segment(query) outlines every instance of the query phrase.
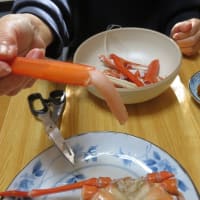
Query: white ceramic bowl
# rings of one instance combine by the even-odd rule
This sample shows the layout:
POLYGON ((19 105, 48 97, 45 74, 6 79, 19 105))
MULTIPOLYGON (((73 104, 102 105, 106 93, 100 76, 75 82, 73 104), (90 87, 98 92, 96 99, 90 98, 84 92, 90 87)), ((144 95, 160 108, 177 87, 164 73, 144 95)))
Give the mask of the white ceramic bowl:
MULTIPOLYGON (((143 102, 151 99, 158 96, 167 89, 178 74, 181 62, 182 56, 181 52, 179 48, 173 40, 161 33, 147 29, 139 28, 119 28, 102 32, 91 37, 82 43, 76 51, 74 55, 73 61, 77 63, 87 64, 95 67, 101 70, 105 69, 104 65, 99 59, 99 55, 103 54, 107 55, 111 53, 114 53, 129 60, 132 60, 139 63, 146 64, 150 63, 154 59, 159 59, 160 63, 160 76, 165 78, 164 79, 156 83, 142 87, 139 87, 132 89, 119 88, 118 90, 125 104, 130 104, 143 102)), ((97 97, 102 98, 100 94, 96 91, 94 87, 89 87, 88 90, 97 97)))

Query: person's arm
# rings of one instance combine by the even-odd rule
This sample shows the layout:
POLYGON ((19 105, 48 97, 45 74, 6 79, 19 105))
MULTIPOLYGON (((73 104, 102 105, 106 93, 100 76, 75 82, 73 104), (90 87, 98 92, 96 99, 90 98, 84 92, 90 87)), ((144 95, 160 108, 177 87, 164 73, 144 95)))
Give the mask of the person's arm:
POLYGON ((15 0, 12 8, 12 12, 15 13, 29 13, 34 15, 38 17, 50 28, 52 33, 53 33, 53 39, 52 43, 48 46, 46 51, 46 55, 50 57, 57 57, 61 54, 63 47, 69 44, 72 36, 71 20, 71 16, 70 5, 68 4, 68 0, 33 0, 15 0))

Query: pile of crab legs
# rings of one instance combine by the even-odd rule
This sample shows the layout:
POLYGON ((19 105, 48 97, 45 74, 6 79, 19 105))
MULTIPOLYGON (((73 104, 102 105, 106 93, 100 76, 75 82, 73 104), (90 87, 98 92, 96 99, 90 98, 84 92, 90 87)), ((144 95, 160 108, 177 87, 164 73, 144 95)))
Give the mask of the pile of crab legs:
POLYGON ((146 176, 135 179, 128 177, 116 179, 111 179, 110 177, 106 177, 92 178, 70 184, 59 186, 53 188, 39 189, 34 189, 30 191, 26 191, 12 190, 8 191, 0 192, 0 196, 3 197, 35 198, 40 196, 74 190, 81 189, 81 199, 84 200, 145 200, 181 200, 186 200, 178 189, 177 185, 177 181, 175 177, 171 172, 165 171, 161 171, 159 172, 153 172, 146 175, 146 176))

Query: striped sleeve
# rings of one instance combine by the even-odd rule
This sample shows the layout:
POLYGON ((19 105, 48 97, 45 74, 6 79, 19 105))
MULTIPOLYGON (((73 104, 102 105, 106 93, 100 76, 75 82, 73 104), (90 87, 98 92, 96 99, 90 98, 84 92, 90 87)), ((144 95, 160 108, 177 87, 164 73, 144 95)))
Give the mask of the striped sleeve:
POLYGON ((14 13, 29 13, 33 14, 37 16, 42 20, 51 28, 52 32, 54 35, 54 41, 47 48, 47 56, 52 57, 57 57, 61 54, 63 47, 69 44, 71 40, 72 35, 71 20, 71 14, 70 7, 68 1, 69 0, 33 0, 15 0, 13 4, 12 11, 14 13))

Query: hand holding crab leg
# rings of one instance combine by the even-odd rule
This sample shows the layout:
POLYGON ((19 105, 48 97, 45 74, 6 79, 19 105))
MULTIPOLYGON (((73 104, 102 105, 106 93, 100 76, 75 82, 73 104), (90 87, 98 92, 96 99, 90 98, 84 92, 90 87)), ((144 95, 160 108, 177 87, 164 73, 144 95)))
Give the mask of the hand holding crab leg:
POLYGON ((122 101, 120 96, 116 90, 113 84, 99 71, 98 71, 93 67, 85 65, 59 61, 55 60, 45 59, 32 59, 21 57, 17 57, 11 64, 12 68, 12 72, 15 74, 33 77, 34 78, 38 78, 55 82, 76 85, 85 86, 94 85, 100 92, 106 101, 110 109, 119 121, 122 124, 126 122, 128 115, 125 107, 122 101))

